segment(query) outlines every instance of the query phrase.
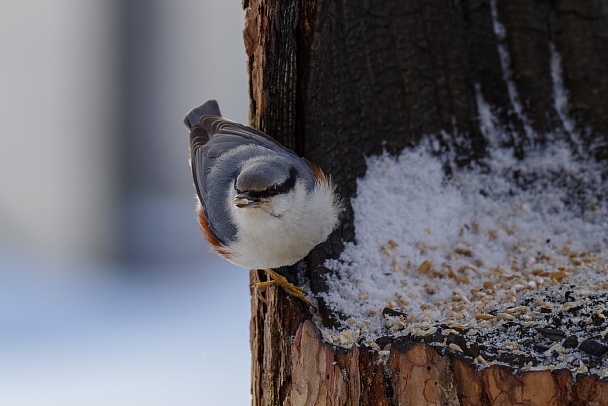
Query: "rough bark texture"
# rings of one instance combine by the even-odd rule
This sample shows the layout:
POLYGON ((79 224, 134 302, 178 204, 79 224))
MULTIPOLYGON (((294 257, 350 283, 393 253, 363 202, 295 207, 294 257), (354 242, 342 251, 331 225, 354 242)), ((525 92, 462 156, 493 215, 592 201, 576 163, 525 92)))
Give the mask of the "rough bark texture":
MULTIPOLYGON (((355 193, 356 179, 366 173, 365 156, 388 151, 394 154, 427 134, 443 134, 446 149, 451 147, 463 164, 484 155, 486 145, 479 128, 476 96, 481 95, 511 132, 510 146, 522 157, 528 144, 544 144, 543 133, 565 130, 554 106, 550 64, 552 45, 560 55, 565 87, 569 93, 570 113, 595 158, 606 159, 608 155, 608 0, 543 0, 497 0, 495 10, 507 33, 504 37, 497 35, 490 0, 367 0, 243 0, 246 16, 244 36, 250 71, 251 125, 264 131, 318 165, 334 178, 347 205, 341 228, 307 258, 308 275, 313 293, 325 290, 323 260, 339 255, 343 241, 354 240, 352 212, 347 202, 355 193), (506 84, 499 47, 508 52, 510 74, 517 91, 515 97, 506 84), (524 110, 519 113, 513 109, 513 96, 519 100, 524 110)), ((432 349, 421 344, 409 348, 394 346, 386 365, 377 362, 377 355, 362 346, 345 351, 322 344, 305 307, 270 288, 268 305, 252 299, 253 396, 255 405, 348 404, 379 405, 414 404, 591 404, 608 404, 608 387, 593 377, 579 377, 575 384, 569 372, 539 372, 516 375, 503 368, 493 367, 480 372, 463 361, 440 356, 432 349)), ((318 308, 325 324, 331 324, 333 316, 321 302, 318 308)), ((285 269, 288 278, 296 274, 294 269, 285 269)), ((252 272, 252 283, 258 281, 258 272, 252 272)))

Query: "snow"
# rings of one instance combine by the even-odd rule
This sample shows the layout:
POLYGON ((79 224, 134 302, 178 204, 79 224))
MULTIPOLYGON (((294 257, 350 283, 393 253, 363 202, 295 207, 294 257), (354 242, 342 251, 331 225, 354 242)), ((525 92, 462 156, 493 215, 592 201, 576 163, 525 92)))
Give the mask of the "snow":
POLYGON ((497 50, 500 60, 501 66, 503 73, 503 79, 507 86, 507 90, 511 103, 512 108, 518 118, 522 121, 524 129, 530 141, 535 139, 535 133, 528 119, 525 115, 517 87, 513 79, 513 74, 511 68, 511 60, 506 40, 507 38, 507 32, 505 27, 499 20, 496 0, 490 0, 493 23, 493 29, 497 39, 497 50))
MULTIPOLYGON (((534 151, 520 163, 508 150, 497 150, 480 165, 458 171, 451 179, 446 178, 441 160, 433 156, 426 144, 412 150, 405 150, 397 159, 386 155, 368 159, 367 175, 357 185, 357 196, 352 203, 355 214, 356 242, 348 244, 338 261, 329 261, 328 266, 337 272, 338 278, 328 280, 330 287, 327 300, 335 306, 334 310, 347 314, 355 320, 368 320, 370 312, 378 315, 366 329, 375 338, 384 333, 385 325, 382 310, 390 302, 404 301, 400 307, 405 313, 416 315, 414 321, 444 321, 449 314, 446 308, 434 306, 420 314, 419 309, 430 303, 451 303, 456 290, 470 299, 470 289, 483 289, 484 282, 490 281, 492 272, 498 268, 505 274, 536 270, 549 271, 572 266, 570 252, 600 253, 605 250, 608 226, 605 206, 601 206, 594 196, 583 196, 580 205, 567 205, 571 183, 582 182, 604 188, 591 163, 575 162, 567 146, 556 143, 544 150, 534 151), (419 268, 424 262, 433 264, 429 270, 421 272, 419 268), (521 179, 537 179, 524 187, 517 180, 521 179), (461 273, 460 278, 446 276, 451 272, 461 273), (561 252, 565 245, 569 247, 567 254, 561 252)), ((543 283, 532 278, 525 283, 534 281, 537 287, 543 283)), ((471 319, 475 315, 470 313, 464 318, 471 319)))
POLYGON ((550 43, 549 46, 551 57, 550 62, 551 74, 554 92, 553 97, 554 103, 554 107, 562 123, 564 129, 568 137, 573 141, 572 145, 576 148, 575 152, 580 156, 582 152, 581 148, 582 144, 579 134, 576 130, 574 121, 568 116, 568 95, 566 89, 564 88, 561 65, 561 59, 559 54, 556 50, 555 44, 550 43))
MULTIPOLYGON (((568 116, 567 93, 563 86, 558 53, 551 46, 551 62, 555 107, 565 129, 546 136, 550 141, 543 147, 529 143, 523 159, 517 159, 511 149, 503 146, 510 137, 509 129, 501 127, 477 85, 477 99, 480 129, 490 145, 487 157, 465 168, 456 166, 450 153, 437 154, 433 136, 396 157, 385 154, 367 158, 367 174, 357 182, 357 195, 352 201, 356 233, 355 242, 347 244, 339 259, 327 261, 326 266, 333 271, 327 278, 329 289, 323 295, 334 314, 344 315, 337 327, 320 327, 326 341, 344 347, 362 343, 380 351, 379 338, 444 336, 430 341, 433 346, 466 351, 471 344, 500 348, 490 363, 508 363, 504 354, 529 355, 541 360, 540 364, 526 363, 520 365, 523 369, 564 368, 579 372, 585 369, 603 376, 608 376, 608 363, 552 341, 542 335, 566 334, 580 341, 592 338, 602 340, 608 336, 606 326, 589 327, 591 314, 603 317, 608 313, 604 300, 608 267, 608 181, 601 179, 606 167, 586 157, 573 122, 568 116), (460 335, 476 338, 466 342, 447 342, 448 338, 460 335), (590 307, 581 314, 571 310, 581 302, 590 307)), ((491 2, 503 68, 514 110, 526 126, 527 137, 536 138, 522 109, 508 65, 504 27, 497 20, 495 2, 491 2)), ((482 366, 489 364, 480 355, 476 361, 482 366)))

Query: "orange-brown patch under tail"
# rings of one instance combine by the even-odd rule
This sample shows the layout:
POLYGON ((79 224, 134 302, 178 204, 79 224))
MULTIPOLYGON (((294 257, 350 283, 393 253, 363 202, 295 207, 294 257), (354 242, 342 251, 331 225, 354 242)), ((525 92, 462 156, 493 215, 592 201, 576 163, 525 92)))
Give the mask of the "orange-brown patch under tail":
POLYGON ((229 255, 226 251, 223 244, 221 243, 211 230, 203 209, 199 207, 197 210, 198 217, 198 221, 201 230, 204 236, 207 241, 211 246, 213 250, 223 257, 229 259, 229 255))

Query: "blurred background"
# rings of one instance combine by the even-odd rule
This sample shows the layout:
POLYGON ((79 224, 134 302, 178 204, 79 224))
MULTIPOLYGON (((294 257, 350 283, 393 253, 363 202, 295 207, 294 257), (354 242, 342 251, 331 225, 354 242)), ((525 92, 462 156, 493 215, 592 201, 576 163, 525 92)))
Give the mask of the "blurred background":
POLYGON ((249 299, 248 271, 234 266, 210 253, 196 225, 194 191, 187 162, 189 137, 181 119, 188 110, 208 98, 217 98, 225 116, 240 122, 248 122, 248 81, 242 33, 244 16, 240 0, 115 0, 93 1, 67 0, 3 0, 0 4, 0 362, 0 405, 242 405, 250 403, 249 299))

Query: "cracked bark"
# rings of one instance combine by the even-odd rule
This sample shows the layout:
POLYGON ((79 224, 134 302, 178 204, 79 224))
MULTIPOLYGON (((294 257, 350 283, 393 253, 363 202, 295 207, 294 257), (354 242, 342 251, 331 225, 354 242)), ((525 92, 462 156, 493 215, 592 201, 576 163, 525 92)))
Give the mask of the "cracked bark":
MULTIPOLYGON (((529 142, 545 143, 542 134, 563 127, 551 97, 553 92, 550 67, 551 43, 561 57, 564 85, 569 93, 570 115, 596 159, 608 159, 608 75, 608 1, 544 0, 498 0, 496 9, 508 35, 499 41, 493 26, 490 0, 465 0, 450 2, 438 0, 371 0, 363 2, 336 0, 243 0, 246 16, 244 35, 250 76, 251 125, 268 133, 333 176, 347 205, 341 227, 306 259, 304 279, 310 281, 312 294, 325 291, 323 260, 339 256, 343 241, 353 241, 354 229, 349 200, 355 193, 356 179, 365 174, 365 156, 383 152, 396 153, 428 134, 445 133, 462 164, 484 155, 486 146, 477 122, 476 90, 494 109, 502 125, 512 129, 511 145, 521 156, 529 142), (497 47, 499 42, 509 53, 513 77, 528 123, 513 113, 497 47), (525 125, 541 136, 531 141, 525 125)), ((608 386, 593 377, 581 376, 575 381, 569 372, 536 372, 519 375, 495 366, 479 372, 464 359, 443 357, 422 343, 409 347, 395 343, 385 364, 377 362, 377 354, 362 345, 347 351, 323 344, 304 306, 269 288, 269 303, 265 305, 252 296, 253 405, 349 404, 374 405, 413 404, 453 404, 476 405, 525 403, 530 405, 608 403, 608 386)), ((321 300, 318 307, 324 323, 330 326, 335 317, 321 300)), ((294 268, 280 270, 293 280, 298 275, 294 268)), ((252 271, 252 285, 264 276, 252 271)))

